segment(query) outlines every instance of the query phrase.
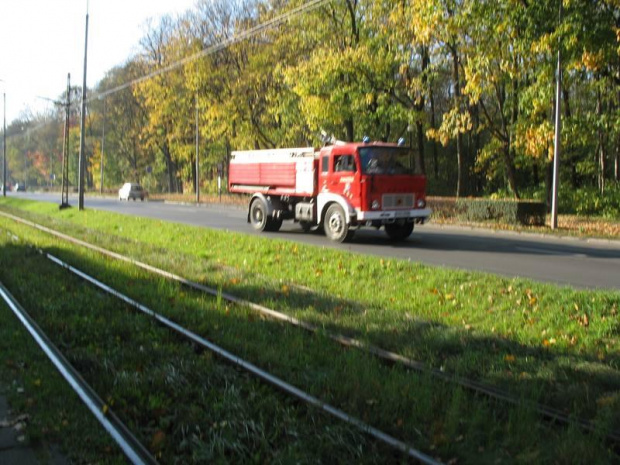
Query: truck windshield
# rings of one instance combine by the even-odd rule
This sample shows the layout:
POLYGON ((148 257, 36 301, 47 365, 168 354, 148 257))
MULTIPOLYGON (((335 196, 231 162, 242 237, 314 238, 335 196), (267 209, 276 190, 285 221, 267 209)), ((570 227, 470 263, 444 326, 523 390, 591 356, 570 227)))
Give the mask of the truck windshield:
POLYGON ((362 168, 362 173, 367 174, 399 175, 408 174, 417 174, 417 170, 411 166, 412 155, 409 149, 405 147, 386 147, 374 146, 372 147, 363 147, 359 149, 362 168))

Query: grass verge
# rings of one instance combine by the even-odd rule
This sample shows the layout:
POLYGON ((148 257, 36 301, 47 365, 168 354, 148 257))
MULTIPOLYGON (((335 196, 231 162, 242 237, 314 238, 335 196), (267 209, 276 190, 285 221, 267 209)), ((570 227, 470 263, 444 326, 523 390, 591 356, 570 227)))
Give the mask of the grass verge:
MULTIPOLYGON (((506 408, 430 379, 395 368, 388 368, 354 351, 343 352, 320 336, 306 336, 298 331, 256 318, 253 314, 212 301, 112 261, 57 242, 44 235, 2 219, 1 226, 25 244, 30 243, 53 250, 71 262, 171 316, 268 369, 388 431, 442 457, 490 463, 516 456, 517 461, 573 461, 576 456, 605 462, 615 455, 601 443, 600 434, 617 425, 620 411, 618 361, 618 292, 573 291, 521 280, 511 280, 480 274, 435 269, 408 262, 385 260, 295 244, 92 211, 57 211, 55 205, 8 200, 3 202, 3 209, 20 210, 20 215, 223 290, 272 307, 330 329, 345 333, 460 374, 478 378, 510 390, 515 396, 544 402, 596 421, 600 429, 597 435, 583 434, 575 428, 552 430, 527 408, 506 408)), ((53 272, 37 261, 23 279, 25 288, 53 272)), ((174 450, 178 436, 165 430, 165 451, 174 450)), ((104 345, 118 336, 104 331, 99 344, 104 345)), ((350 449, 365 443, 363 438, 351 436, 350 449)), ((133 323, 123 323, 116 329, 124 335, 133 323)), ((79 314, 92 305, 88 299, 76 310, 79 314)), ((124 400, 127 394, 123 388, 113 396, 124 400)), ((187 364, 176 359, 170 366, 187 364)), ((308 450, 304 439, 299 450, 308 450)), ((147 432, 145 444, 154 439, 147 432)), ((36 298, 30 304, 42 306, 36 298)), ((135 421, 140 426, 149 419, 135 421)), ((14 259, 19 268, 18 253, 14 259)))

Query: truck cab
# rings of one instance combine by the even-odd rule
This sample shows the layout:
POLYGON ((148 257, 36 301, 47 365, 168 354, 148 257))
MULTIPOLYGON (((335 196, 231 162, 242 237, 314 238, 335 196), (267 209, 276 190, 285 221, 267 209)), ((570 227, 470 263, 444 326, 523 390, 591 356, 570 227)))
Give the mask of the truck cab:
POLYGON ((390 238, 397 240, 402 240, 409 236, 413 230, 414 223, 424 223, 432 213, 426 206, 426 178, 415 169, 408 148, 395 144, 373 142, 375 143, 351 143, 331 146, 323 148, 320 153, 320 168, 318 178, 318 210, 323 213, 322 221, 327 235, 334 240, 341 241, 349 239, 356 228, 363 226, 383 227, 390 238))

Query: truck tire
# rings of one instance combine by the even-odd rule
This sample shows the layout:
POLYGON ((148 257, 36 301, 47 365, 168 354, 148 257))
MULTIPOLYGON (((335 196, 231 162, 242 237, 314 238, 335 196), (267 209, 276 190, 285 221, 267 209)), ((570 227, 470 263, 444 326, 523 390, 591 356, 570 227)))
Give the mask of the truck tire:
POLYGON ((267 217, 267 225, 265 229, 265 231, 271 232, 275 232, 279 231, 283 221, 282 219, 275 219, 271 217, 267 217))
POLYGON ((324 221, 324 229, 327 236, 330 239, 337 242, 345 242, 350 240, 353 236, 354 232, 350 230, 346 220, 346 216, 342 207, 338 203, 333 203, 327 210, 324 221))
POLYGON ((253 228, 254 229, 261 232, 278 232, 282 224, 282 219, 275 219, 267 214, 267 207, 263 201, 259 199, 255 199, 250 206, 250 222, 253 228))
POLYGON ((263 201, 259 199, 254 199, 250 205, 249 216, 250 221, 252 228, 258 231, 262 232, 267 230, 268 222, 267 208, 263 201))
POLYGON ((403 221, 401 222, 397 222, 385 225, 385 231, 389 238, 394 241, 402 241, 408 238, 412 234, 414 227, 413 223, 403 221))
POLYGON ((299 222, 299 223, 304 233, 307 233, 311 231, 314 225, 311 221, 307 221, 303 220, 299 222))

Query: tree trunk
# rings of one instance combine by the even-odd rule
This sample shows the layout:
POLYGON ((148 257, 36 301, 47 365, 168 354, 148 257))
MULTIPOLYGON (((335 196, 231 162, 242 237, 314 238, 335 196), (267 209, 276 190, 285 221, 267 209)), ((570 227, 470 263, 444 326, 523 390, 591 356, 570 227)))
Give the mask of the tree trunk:
POLYGON ((345 120, 344 125, 345 123, 346 137, 348 142, 353 142, 354 140, 354 124, 353 119, 349 118, 345 120))
MULTIPOLYGON (((461 198, 464 194, 465 182, 465 164, 463 148, 463 139, 462 134, 459 130, 456 137, 457 165, 457 183, 456 196, 461 198)), ((459 67, 459 57, 456 44, 454 44, 450 47, 452 52, 453 62, 453 66, 452 75, 453 73, 454 95, 455 105, 459 106, 461 98, 459 67)))
MULTIPOLYGON (((433 137, 432 143, 433 151, 433 156, 434 174, 435 180, 439 178, 438 153, 437 142, 433 137)), ((429 95, 431 110, 431 128, 436 130, 436 124, 435 105, 434 94, 431 87, 429 90, 429 95)))
POLYGON ((597 103, 596 108, 599 125, 598 132, 598 163, 599 167, 598 180, 598 185, 600 193, 604 195, 605 187, 606 155, 606 144, 604 131, 602 126, 603 112, 603 106, 600 88, 597 92, 597 103))
POLYGON ((430 64, 430 58, 427 47, 421 47, 422 66, 421 71, 422 75, 423 87, 424 90, 420 93, 419 99, 416 105, 417 117, 416 125, 418 142, 418 165, 421 173, 426 174, 425 157, 425 147, 424 126, 421 118, 424 113, 426 103, 424 93, 428 87, 428 79, 426 75, 426 72, 430 64))
POLYGON ((510 142, 504 144, 503 151, 506 174, 510 187, 513 192, 516 199, 520 199, 520 196, 517 183, 516 176, 516 170, 514 164, 514 154, 513 154, 510 142))
POLYGON ((616 182, 620 182, 620 137, 619 135, 616 141, 616 153, 614 159, 614 178, 616 182))
POLYGON ((417 121, 416 124, 417 135, 418 153, 418 162, 417 164, 421 173, 426 174, 425 160, 424 153, 424 134, 423 125, 421 121, 417 121))
MULTIPOLYGON (((620 132, 616 139, 616 147, 614 161, 614 178, 616 182, 620 182, 620 132)), ((620 88, 617 93, 617 100, 616 105, 620 107, 620 88)))
MULTIPOLYGON (((471 106, 469 110, 472 117, 474 131, 470 135, 470 139, 471 155, 472 153, 471 160, 472 166, 475 166, 476 160, 481 147, 481 137, 479 128, 480 126, 480 114, 479 105, 477 104, 471 106)), ((483 190, 482 182, 479 175, 475 175, 472 184, 471 189, 476 194, 483 190)))
POLYGON ((553 161, 548 161, 545 166, 546 169, 545 176, 546 194, 547 192, 546 198, 547 212, 551 212, 552 202, 553 176, 553 161))
MULTIPOLYGON (((576 158, 574 155, 573 151, 569 151, 567 147, 563 147, 563 160, 565 160, 570 164, 571 178, 571 185, 573 188, 577 188, 579 183, 577 168, 576 158)), ((570 103, 570 93, 568 88, 564 87, 562 90, 563 99, 564 115, 567 121, 571 119, 572 113, 570 103)))
POLYGON ((168 180, 168 187, 169 193, 175 192, 175 184, 174 186, 175 172, 170 151, 167 141, 161 148, 163 153, 167 168, 168 180))
POLYGON ((511 123, 508 135, 508 144, 509 144, 506 162, 506 170, 509 183, 516 199, 520 198, 516 175, 516 167, 514 161, 515 157, 514 152, 513 134, 515 130, 518 118, 518 83, 516 79, 513 79, 512 84, 512 94, 513 104, 511 114, 511 123))

